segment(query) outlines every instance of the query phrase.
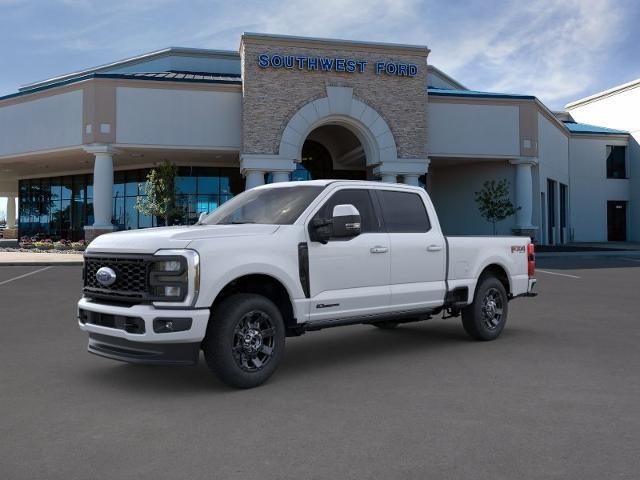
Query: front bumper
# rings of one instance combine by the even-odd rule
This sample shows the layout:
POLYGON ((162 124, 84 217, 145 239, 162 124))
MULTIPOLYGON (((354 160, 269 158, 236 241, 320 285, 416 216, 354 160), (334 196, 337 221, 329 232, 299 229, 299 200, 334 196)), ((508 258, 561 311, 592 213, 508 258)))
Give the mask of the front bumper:
POLYGON ((135 342, 116 337, 93 333, 89 333, 88 351, 99 356, 131 363, 166 365, 195 365, 198 361, 200 346, 200 342, 190 343, 153 343, 135 342))
POLYGON ((123 306, 101 303, 82 298, 78 303, 78 321, 80 329, 89 333, 89 352, 114 359, 137 363, 191 364, 197 361, 200 344, 205 335, 210 313, 209 309, 158 309, 151 305, 141 305, 123 306), (165 331, 161 333, 154 330, 154 320, 190 319, 190 327, 181 331, 165 331), (108 318, 111 322, 93 322, 94 318, 108 318))

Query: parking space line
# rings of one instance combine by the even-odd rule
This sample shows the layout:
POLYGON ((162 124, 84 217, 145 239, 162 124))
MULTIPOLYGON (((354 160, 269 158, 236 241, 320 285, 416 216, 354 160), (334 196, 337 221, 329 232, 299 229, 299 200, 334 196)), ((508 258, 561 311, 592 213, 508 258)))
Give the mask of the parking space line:
POLYGON ((577 279, 582 278, 579 276, 554 272, 548 271, 546 270, 536 269, 536 272, 544 273, 552 275, 562 276, 571 278, 575 278, 577 279))
POLYGON ((53 267, 49 266, 48 266, 43 268, 12 278, 1 282, 0 281, 0 286, 15 281, 35 274, 49 269, 53 267))

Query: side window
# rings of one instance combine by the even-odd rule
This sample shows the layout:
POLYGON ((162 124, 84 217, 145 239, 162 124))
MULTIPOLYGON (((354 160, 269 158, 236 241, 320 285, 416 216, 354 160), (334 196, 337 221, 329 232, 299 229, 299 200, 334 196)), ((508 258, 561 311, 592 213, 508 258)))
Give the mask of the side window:
POLYGON ((406 192, 378 190, 384 221, 386 228, 389 233, 418 233, 430 231, 431 226, 423 200, 418 194, 406 192))
POLYGON ((360 189, 348 189, 341 190, 333 194, 325 203, 313 218, 331 218, 333 213, 333 208, 337 205, 346 204, 350 204, 357 208, 361 217, 361 233, 379 232, 380 228, 379 221, 374 210, 370 195, 368 190, 360 189))

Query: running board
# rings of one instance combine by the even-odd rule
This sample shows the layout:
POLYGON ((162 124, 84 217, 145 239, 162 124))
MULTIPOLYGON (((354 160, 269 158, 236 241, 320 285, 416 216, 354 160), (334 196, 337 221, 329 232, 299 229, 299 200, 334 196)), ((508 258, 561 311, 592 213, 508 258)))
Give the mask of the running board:
POLYGON ((400 323, 409 323, 427 320, 435 313, 435 309, 426 309, 422 310, 416 310, 359 316, 337 319, 322 320, 304 323, 293 328, 300 333, 308 331, 315 331, 327 328, 360 324, 368 324, 383 321, 396 321, 400 323))

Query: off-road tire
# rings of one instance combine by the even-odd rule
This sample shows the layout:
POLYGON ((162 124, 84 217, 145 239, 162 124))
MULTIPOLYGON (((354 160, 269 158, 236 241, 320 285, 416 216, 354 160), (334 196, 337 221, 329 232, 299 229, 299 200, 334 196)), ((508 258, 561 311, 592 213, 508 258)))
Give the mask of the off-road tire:
POLYGON ((462 310, 462 323, 464 328, 468 335, 477 340, 484 341, 488 341, 496 339, 501 333, 506 323, 508 314, 508 298, 507 293, 501 281, 495 277, 488 275, 480 277, 474 296, 473 303, 469 305, 462 310), (499 311, 499 317, 496 315, 499 311))
POLYGON ((268 380, 277 368, 284 354, 285 340, 285 328, 281 313, 274 303, 266 297, 255 294, 235 294, 214 307, 210 317, 206 335, 202 345, 208 367, 223 383, 236 388, 251 388, 259 386, 268 380), (257 367, 258 362, 263 364, 257 367))

